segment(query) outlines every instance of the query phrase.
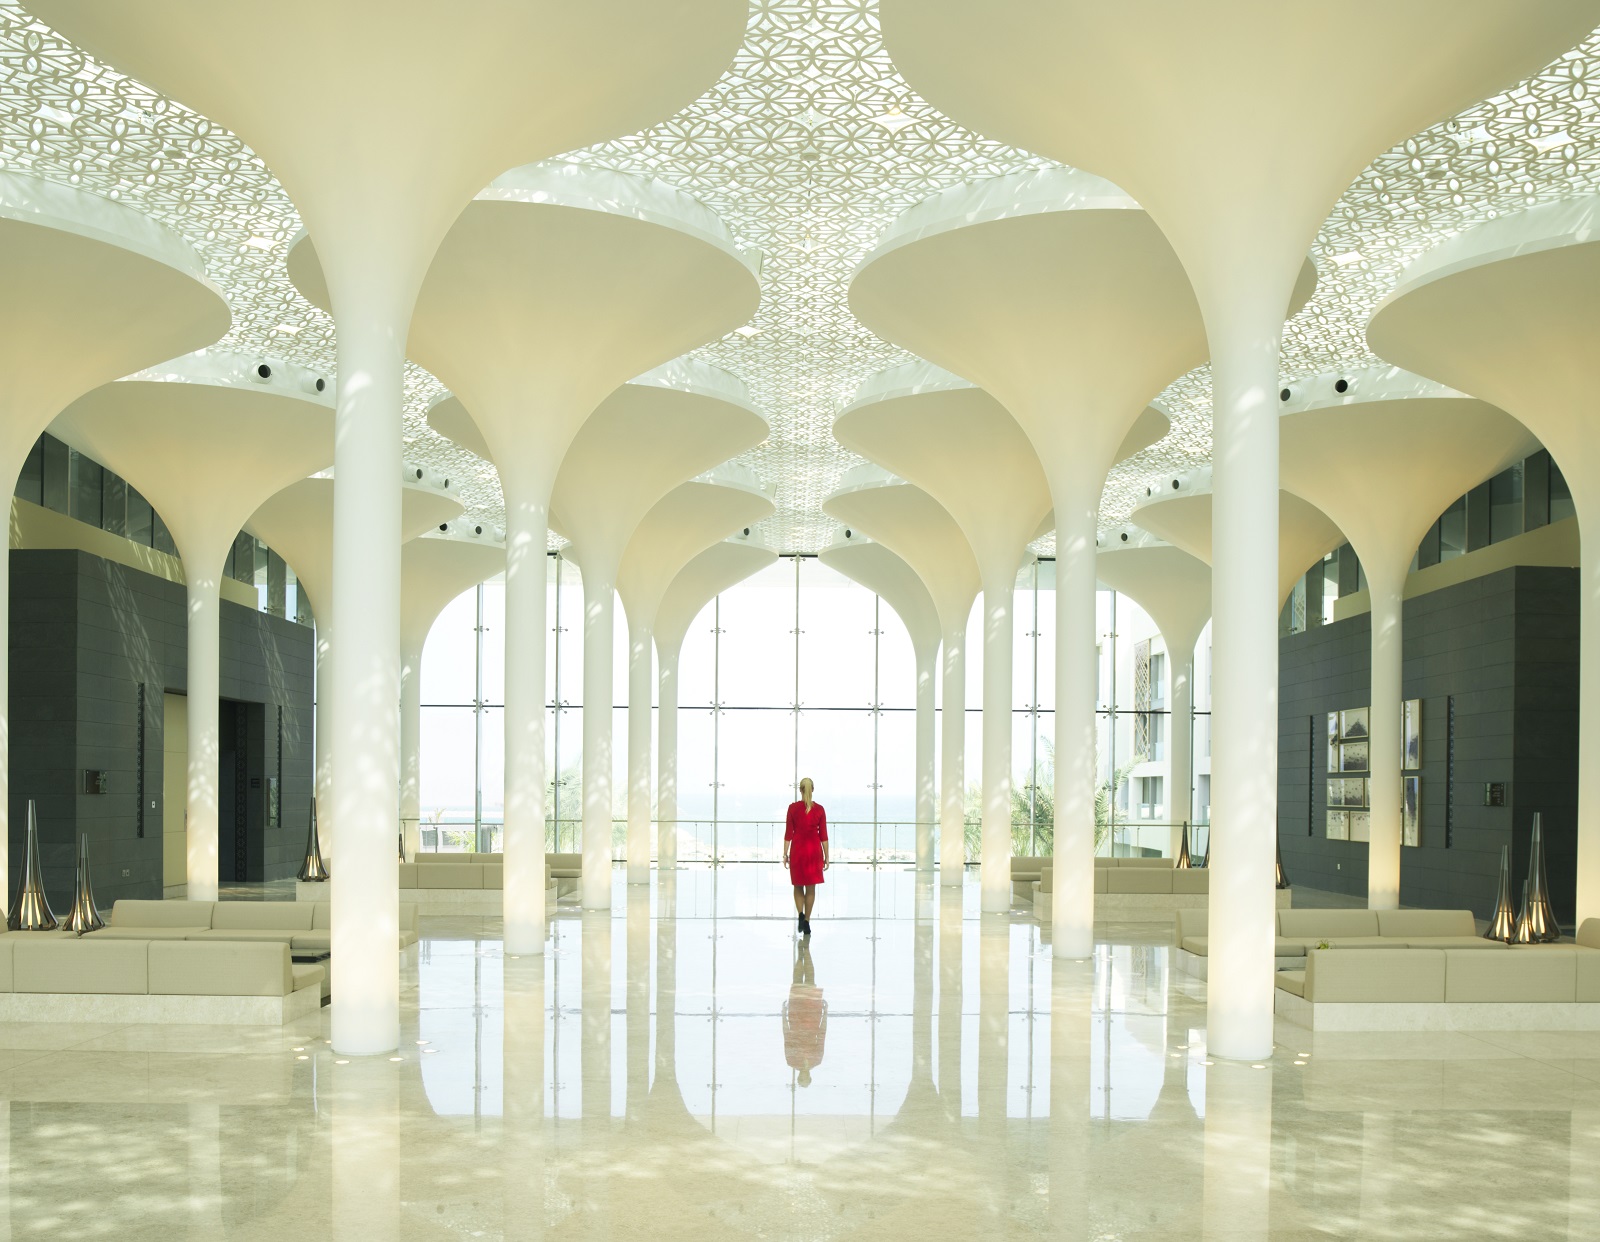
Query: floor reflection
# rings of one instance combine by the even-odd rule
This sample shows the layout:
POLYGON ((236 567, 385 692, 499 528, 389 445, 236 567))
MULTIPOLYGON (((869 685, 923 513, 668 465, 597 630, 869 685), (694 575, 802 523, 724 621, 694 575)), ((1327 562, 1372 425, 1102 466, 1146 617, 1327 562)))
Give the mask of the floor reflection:
POLYGON ((494 918, 429 918, 403 965, 403 1046, 395 1058, 336 1058, 323 1014, 291 1029, 1 1026, 0 1236, 212 1238, 920 1238, 1446 1237, 1459 1233, 1600 1237, 1600 1035, 1321 1035, 1281 1025, 1279 1053, 1259 1067, 1208 1060, 1204 1045, 1204 985, 1174 972, 1165 927, 1103 925, 1092 960, 1054 962, 1045 931, 1026 913, 981 915, 975 885, 943 890, 904 870, 834 867, 808 941, 795 936, 779 869, 739 866, 668 873, 648 888, 617 885, 611 911, 556 910, 543 957, 506 957, 494 918))

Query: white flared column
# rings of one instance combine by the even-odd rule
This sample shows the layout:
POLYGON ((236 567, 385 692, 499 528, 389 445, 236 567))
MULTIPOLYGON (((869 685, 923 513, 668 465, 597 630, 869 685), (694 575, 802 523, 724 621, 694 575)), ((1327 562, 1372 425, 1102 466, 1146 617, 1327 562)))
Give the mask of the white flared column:
POLYGON ((650 871, 650 841, 652 745, 653 639, 648 626, 630 625, 628 691, 628 763, 627 884, 648 884, 650 871))
POLYGON ((615 593, 614 575, 585 563, 583 567, 584 605, 582 755, 582 864, 581 897, 584 909, 605 909, 611 904, 612 839, 613 701, 613 636, 615 593))
POLYGON ((333 1046, 337 1052, 360 1055, 393 1051, 399 1038, 397 823, 399 815, 399 654, 402 365, 409 305, 336 304, 340 378, 336 422, 332 619, 339 646, 331 677, 330 745, 335 758, 332 817, 338 833, 338 866, 332 867, 331 968, 333 1046))
POLYGON ((318 617, 316 627, 316 699, 314 711, 314 796, 316 802, 320 853, 326 863, 333 855, 332 810, 333 806, 332 683, 333 648, 330 635, 331 626, 318 617))
POLYGON ((548 582, 548 484, 502 468, 502 484, 506 500, 507 531, 505 680, 503 921, 506 953, 521 956, 544 952, 546 912, 545 863, 546 839, 545 818, 546 768, 545 735, 546 622, 548 582))
POLYGON ((1170 857, 1177 858, 1185 826, 1192 814, 1193 756, 1193 722, 1194 648, 1197 639, 1188 642, 1187 650, 1181 649, 1181 642, 1193 637, 1186 635, 1179 639, 1180 649, 1175 649, 1170 638, 1167 655, 1170 692, 1169 764, 1170 786, 1168 797, 1168 818, 1172 821, 1170 857))
POLYGON ((1214 369, 1212 832, 1210 851, 1208 1050, 1215 1056, 1253 1060, 1271 1055, 1273 1028, 1278 667, 1279 339, 1286 295, 1252 314, 1249 305, 1233 307, 1223 323, 1208 322, 1214 369))
POLYGON ((1012 893, 1010 873, 1011 839, 1011 790, 1013 623, 1014 572, 1007 574, 992 574, 985 580, 983 598, 984 635, 983 662, 981 870, 982 908, 985 913, 1005 912, 1010 909, 1012 893))
POLYGON ((934 871, 934 825, 937 805, 935 757, 935 696, 937 651, 918 651, 916 675, 915 758, 915 866, 918 872, 934 871))
POLYGON ((1399 908, 1401 860, 1402 747, 1401 736, 1402 686, 1402 599, 1405 569, 1388 566, 1366 565, 1371 607, 1371 682, 1369 719, 1370 823, 1368 907, 1375 910, 1391 910, 1399 908))
POLYGON ((658 760, 656 799, 656 812, 658 827, 657 870, 673 869, 677 863, 678 676, 679 650, 658 649, 658 717, 657 734, 658 760))
POLYGON ((187 900, 216 902, 218 893, 218 793, 220 738, 219 713, 220 687, 220 583, 217 575, 202 567, 186 563, 187 591, 187 694, 186 707, 188 734, 186 811, 187 815, 187 900))
POLYGON ((1096 641, 1096 528, 1098 493, 1086 503, 1087 490, 1071 481, 1053 487, 1057 500, 1055 785, 1051 931, 1053 956, 1064 960, 1092 957, 1094 941, 1095 794, 1097 782, 1096 700, 1098 681, 1098 651, 1096 641))
POLYGON ((400 793, 400 824, 406 859, 414 861, 420 846, 421 691, 420 676, 422 654, 420 650, 402 652, 401 669, 400 721, 401 780, 400 793))
POLYGON ((942 642, 941 729, 941 789, 939 863, 940 884, 960 886, 963 882, 965 858, 964 787, 965 710, 965 666, 964 651, 966 631, 964 626, 946 631, 942 642))
POLYGON ((1573 488, 1581 535, 1581 588, 1580 611, 1577 858, 1575 891, 1577 923, 1600 916, 1600 497, 1591 497, 1589 488, 1575 483, 1573 488))

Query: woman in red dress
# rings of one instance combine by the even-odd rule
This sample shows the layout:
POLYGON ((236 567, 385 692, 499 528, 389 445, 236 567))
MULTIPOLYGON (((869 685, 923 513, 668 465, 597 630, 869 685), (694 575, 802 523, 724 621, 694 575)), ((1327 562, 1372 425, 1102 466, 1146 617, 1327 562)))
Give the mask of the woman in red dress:
POLYGON ((809 918, 815 899, 815 886, 824 882, 823 872, 829 867, 828 838, 824 808, 813 801, 813 783, 809 777, 800 782, 801 799, 788 807, 784 843, 784 863, 791 875, 799 934, 808 936, 811 932, 809 918))

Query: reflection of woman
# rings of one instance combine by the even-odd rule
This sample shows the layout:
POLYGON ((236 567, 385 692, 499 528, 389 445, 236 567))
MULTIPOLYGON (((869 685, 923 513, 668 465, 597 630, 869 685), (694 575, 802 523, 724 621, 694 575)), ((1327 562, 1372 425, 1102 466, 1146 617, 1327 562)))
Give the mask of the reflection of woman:
POLYGON ((788 807, 784 844, 784 865, 790 869, 799 934, 809 936, 811 931, 809 920, 815 898, 815 886, 824 882, 823 872, 828 868, 828 838, 824 808, 813 801, 813 783, 809 777, 800 782, 801 799, 788 807))
POLYGON ((810 1071, 823 1061, 827 1016, 827 1006, 821 989, 815 985, 813 966, 807 942, 803 939, 798 943, 791 990, 782 1015, 786 1063, 797 1072, 799 1085, 808 1086, 811 1080, 810 1071))

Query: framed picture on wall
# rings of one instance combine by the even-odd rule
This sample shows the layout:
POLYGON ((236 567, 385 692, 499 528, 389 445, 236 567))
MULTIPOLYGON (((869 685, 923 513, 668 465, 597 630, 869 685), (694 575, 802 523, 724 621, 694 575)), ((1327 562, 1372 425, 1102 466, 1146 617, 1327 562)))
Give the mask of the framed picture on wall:
POLYGON ((1349 840, 1349 812, 1341 809, 1331 809, 1327 812, 1326 829, 1325 835, 1328 839, 1341 840, 1349 840))
POLYGON ((1368 805, 1368 781, 1364 778, 1354 778, 1346 777, 1344 781, 1345 807, 1364 810, 1368 805))
POLYGON ((1403 781, 1402 838, 1402 846, 1415 847, 1420 846, 1420 776, 1404 776, 1403 781))
POLYGON ((1402 736, 1403 756, 1402 769, 1408 771, 1420 769, 1420 742, 1422 707, 1421 700, 1408 700, 1402 706, 1402 736))
POLYGON ((1342 807, 1344 803, 1344 782, 1342 778, 1330 777, 1327 783, 1327 806, 1332 807, 1342 807))
POLYGON ((1330 774, 1339 770, 1339 713, 1330 711, 1327 715, 1327 770, 1330 774))
POLYGON ((1344 710, 1340 714, 1340 741, 1365 740, 1369 737, 1369 709, 1365 707, 1344 710))
POLYGON ((1349 839, 1353 841, 1370 841, 1370 812, 1364 810, 1348 812, 1349 816, 1349 839))
POLYGON ((1340 769, 1345 772, 1365 772, 1369 769, 1368 743, 1364 741, 1352 742, 1341 742, 1340 769))

